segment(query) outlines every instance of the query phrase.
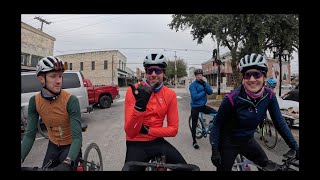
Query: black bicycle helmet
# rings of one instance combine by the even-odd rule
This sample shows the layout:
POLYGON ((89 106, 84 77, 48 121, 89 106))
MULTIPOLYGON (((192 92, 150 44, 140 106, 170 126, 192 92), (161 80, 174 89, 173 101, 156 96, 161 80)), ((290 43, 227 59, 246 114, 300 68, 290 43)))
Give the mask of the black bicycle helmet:
POLYGON ((201 74, 203 75, 203 70, 201 69, 197 69, 194 71, 194 75, 201 74))

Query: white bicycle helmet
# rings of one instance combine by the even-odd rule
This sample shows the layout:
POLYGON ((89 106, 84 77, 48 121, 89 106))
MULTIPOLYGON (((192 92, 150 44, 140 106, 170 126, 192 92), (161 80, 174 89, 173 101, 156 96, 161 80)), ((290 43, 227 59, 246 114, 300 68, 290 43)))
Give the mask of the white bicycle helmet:
POLYGON ((159 66, 163 68, 166 68, 167 66, 167 60, 163 54, 159 53, 153 53, 148 55, 147 55, 144 60, 143 62, 143 66, 146 68, 150 66, 155 65, 159 66))
POLYGON ((55 70, 58 71, 64 71, 64 62, 60 59, 57 57, 49 56, 41 59, 38 63, 36 67, 36 75, 39 76, 37 75, 41 72, 47 72, 55 70))
POLYGON ((265 74, 267 73, 268 69, 266 59, 263 55, 259 54, 252 53, 251 55, 245 55, 240 61, 239 66, 241 73, 245 73, 247 70, 252 69, 256 69, 261 71, 265 74))

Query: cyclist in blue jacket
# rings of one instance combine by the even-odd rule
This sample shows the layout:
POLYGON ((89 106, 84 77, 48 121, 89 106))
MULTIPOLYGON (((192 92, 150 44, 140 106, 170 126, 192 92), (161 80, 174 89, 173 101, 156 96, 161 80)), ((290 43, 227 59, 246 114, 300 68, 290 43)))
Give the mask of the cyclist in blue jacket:
POLYGON ((276 80, 272 78, 268 78, 266 82, 266 87, 271 88, 269 89, 273 90, 274 93, 276 93, 275 90, 274 90, 277 85, 277 81, 276 80))
POLYGON ((276 97, 272 90, 264 87, 264 82, 268 70, 265 56, 253 53, 250 55, 245 55, 240 61, 240 69, 243 79, 243 84, 238 88, 225 96, 220 106, 216 117, 213 126, 210 136, 210 140, 212 147, 212 151, 211 162, 217 167, 217 171, 230 171, 237 155, 241 154, 256 164, 269 170, 274 170, 275 166, 269 160, 266 154, 260 145, 254 140, 254 134, 259 124, 264 120, 267 109, 270 114, 276 129, 291 149, 286 154, 286 155, 299 158, 299 147, 290 130, 286 122, 282 117, 276 97))
POLYGON ((206 83, 203 79, 203 70, 201 69, 197 69, 193 72, 196 78, 196 80, 191 83, 189 87, 189 89, 191 96, 191 108, 192 124, 192 128, 191 132, 193 140, 193 146, 195 149, 199 149, 199 145, 197 143, 195 133, 196 135, 196 129, 199 113, 200 112, 202 112, 206 114, 214 113, 218 112, 212 108, 208 106, 206 106, 207 100, 207 95, 209 95, 213 93, 213 91, 208 83, 206 83))

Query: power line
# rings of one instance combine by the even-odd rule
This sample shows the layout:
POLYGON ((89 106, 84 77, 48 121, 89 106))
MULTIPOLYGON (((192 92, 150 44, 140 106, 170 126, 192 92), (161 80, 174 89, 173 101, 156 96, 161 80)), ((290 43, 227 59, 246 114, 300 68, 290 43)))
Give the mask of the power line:
POLYGON ((174 51, 192 51, 213 52, 208 50, 203 50, 189 49, 173 48, 163 48, 165 47, 160 48, 129 48, 113 47, 115 48, 110 48, 94 49, 85 49, 69 50, 62 51, 60 50, 55 50, 63 53, 64 52, 71 52, 75 51, 73 52, 80 51, 96 51, 110 49, 142 49, 146 50, 147 49, 147 50, 154 49, 169 50, 174 51))
POLYGON ((120 18, 128 15, 123 15, 125 16, 121 16, 116 18, 104 20, 97 23, 87 25, 72 29, 65 31, 55 34, 55 36, 56 36, 63 33, 72 31, 87 27, 102 23, 103 22, 105 22, 120 18))

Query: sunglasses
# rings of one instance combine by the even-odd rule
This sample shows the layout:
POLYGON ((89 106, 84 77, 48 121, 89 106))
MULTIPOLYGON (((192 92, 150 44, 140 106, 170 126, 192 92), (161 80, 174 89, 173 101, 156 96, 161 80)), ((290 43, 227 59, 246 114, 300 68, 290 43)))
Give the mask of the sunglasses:
POLYGON ((156 74, 157 75, 158 75, 164 72, 163 71, 161 68, 148 68, 146 73, 149 75, 151 75, 154 71, 156 74))
POLYGON ((257 71, 253 72, 246 72, 243 76, 244 79, 249 80, 251 77, 252 76, 256 79, 258 79, 262 77, 263 75, 261 72, 257 71))

